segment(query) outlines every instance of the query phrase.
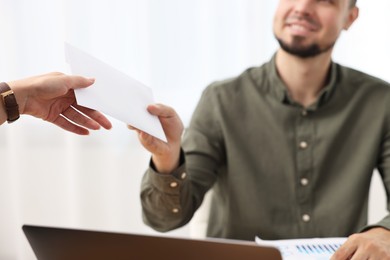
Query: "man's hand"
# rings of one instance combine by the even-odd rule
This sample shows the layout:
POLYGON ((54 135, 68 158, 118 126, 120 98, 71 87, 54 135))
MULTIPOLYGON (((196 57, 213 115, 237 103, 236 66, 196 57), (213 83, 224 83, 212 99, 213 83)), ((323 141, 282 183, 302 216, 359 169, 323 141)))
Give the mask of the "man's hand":
POLYGON ((181 139, 184 127, 179 117, 174 109, 160 104, 149 105, 147 109, 153 115, 158 116, 168 141, 168 144, 154 137, 131 126, 127 126, 132 130, 136 130, 138 134, 138 137, 141 143, 148 151, 152 153, 152 160, 158 172, 161 173, 167 174, 171 172, 179 166, 181 139))
POLYGON ((90 79, 79 76, 71 76, 60 73, 51 73, 43 75, 14 81, 8 83, 14 91, 19 107, 20 114, 28 114, 52 123, 66 130, 77 134, 84 135, 89 133, 88 129, 97 130, 102 126, 107 129, 111 129, 111 124, 107 118, 100 112, 77 105, 74 90, 75 89, 88 87, 94 83, 94 79, 90 79))
POLYGON ((369 230, 364 232, 351 235, 348 239, 337 251, 332 257, 331 260, 345 260, 349 259, 354 260, 390 260, 390 230, 379 227, 377 228, 373 228, 369 230))

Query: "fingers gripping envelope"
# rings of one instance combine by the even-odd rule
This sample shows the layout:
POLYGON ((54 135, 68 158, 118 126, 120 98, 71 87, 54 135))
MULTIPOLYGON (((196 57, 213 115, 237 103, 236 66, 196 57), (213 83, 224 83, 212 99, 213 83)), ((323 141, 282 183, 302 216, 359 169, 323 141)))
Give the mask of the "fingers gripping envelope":
POLYGON ((148 87, 134 79, 110 66, 79 49, 65 42, 65 50, 66 60, 70 66, 73 75, 79 75, 94 78, 95 82, 92 87, 75 90, 76 97, 78 105, 87 107, 99 111, 123 122, 149 134, 163 141, 167 142, 162 126, 157 116, 151 115, 147 110, 147 106, 154 103, 152 90, 148 87))

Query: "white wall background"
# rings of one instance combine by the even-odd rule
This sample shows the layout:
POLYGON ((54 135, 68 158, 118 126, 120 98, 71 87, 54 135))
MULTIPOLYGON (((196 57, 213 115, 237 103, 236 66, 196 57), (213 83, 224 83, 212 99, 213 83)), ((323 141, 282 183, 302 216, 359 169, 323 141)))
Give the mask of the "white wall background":
MULTIPOLYGON (((236 75, 248 67, 262 64, 270 58, 277 47, 272 34, 272 18, 277 0, 60 0, 0 0, 0 80, 5 81, 53 71, 69 72, 64 59, 63 43, 66 41, 82 49, 153 88, 156 101, 174 106, 186 125, 202 91, 212 81, 236 75)), ((89 137, 75 136, 39 120, 24 116, 21 120, 11 125, 4 124, 0 130, 0 259, 35 259, 20 227, 24 223, 138 233, 157 234, 142 223, 139 199, 139 189, 141 177, 148 163, 149 155, 139 144, 134 133, 127 130, 124 124, 114 120, 114 128, 110 131, 93 132, 89 137)), ((335 50, 334 59, 339 62, 367 72, 390 81, 390 32, 388 28, 390 4, 389 0, 358 0, 362 16, 347 33, 343 35, 335 50)), ((376 221, 386 214, 385 200, 381 183, 375 175, 370 204, 370 222, 376 221)), ((199 236, 199 229, 188 226, 164 235, 179 236, 199 236)))

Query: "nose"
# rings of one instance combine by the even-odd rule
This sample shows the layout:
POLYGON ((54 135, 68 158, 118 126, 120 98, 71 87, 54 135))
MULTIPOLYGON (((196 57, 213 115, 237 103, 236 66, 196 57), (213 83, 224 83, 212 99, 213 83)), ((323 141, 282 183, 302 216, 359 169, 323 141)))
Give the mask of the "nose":
POLYGON ((296 0, 294 6, 294 13, 306 16, 311 14, 313 10, 313 5, 315 1, 316 0, 296 0))

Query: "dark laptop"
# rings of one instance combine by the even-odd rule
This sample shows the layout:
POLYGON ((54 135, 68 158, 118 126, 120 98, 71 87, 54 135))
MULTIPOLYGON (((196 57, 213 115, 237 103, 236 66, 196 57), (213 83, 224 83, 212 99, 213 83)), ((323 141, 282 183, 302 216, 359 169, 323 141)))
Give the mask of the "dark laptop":
POLYGON ((233 240, 213 239, 198 240, 133 234, 94 231, 48 227, 38 226, 24 225, 23 230, 38 260, 76 260, 80 259, 85 260, 120 260, 124 259, 149 260, 173 260, 177 259, 184 260, 211 260, 215 259, 232 260, 259 260, 263 259, 272 260, 282 260, 280 252, 276 248, 259 246, 253 242, 249 242, 233 240))

